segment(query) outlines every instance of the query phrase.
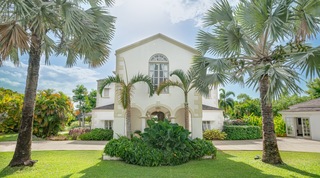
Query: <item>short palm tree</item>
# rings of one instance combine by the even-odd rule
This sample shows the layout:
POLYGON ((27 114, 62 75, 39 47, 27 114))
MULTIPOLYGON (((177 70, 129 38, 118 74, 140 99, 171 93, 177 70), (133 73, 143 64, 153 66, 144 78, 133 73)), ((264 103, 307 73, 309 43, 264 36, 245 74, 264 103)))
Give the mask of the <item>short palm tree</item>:
POLYGON ((152 79, 148 76, 141 74, 139 74, 134 76, 128 81, 127 79, 126 83, 119 75, 113 76, 108 76, 103 82, 99 89, 100 96, 102 94, 103 90, 106 86, 108 86, 113 83, 120 85, 116 92, 118 92, 117 95, 122 106, 126 111, 126 133, 127 137, 130 137, 131 131, 131 98, 133 93, 134 85, 135 84, 139 82, 143 82, 147 84, 149 88, 149 96, 152 96, 154 93, 154 88, 152 83, 152 79))
MULTIPOLYGON (((15 65, 19 65, 19 58, 20 54, 29 54, 29 60, 25 91, 25 95, 22 114, 21 125, 13 158, 10 163, 10 166, 31 165, 35 164, 31 159, 32 130, 36 93, 38 82, 41 56, 43 55, 45 59, 45 63, 49 65, 49 59, 52 54, 66 56, 66 65, 69 67, 75 65, 78 59, 83 59, 84 63, 89 64, 90 67, 97 67, 102 65, 108 60, 110 42, 114 33, 114 24, 115 18, 109 15, 107 9, 100 6, 102 0, 82 0, 80 1, 72 0, 2 0, 0 2, 0 65, 7 60, 12 61, 15 65), (92 6, 86 10, 79 6, 84 3, 92 6)), ((105 0, 107 6, 112 5, 112 0, 105 0)))
MULTIPOLYGON (((193 89, 197 89, 198 91, 198 85, 196 77, 197 76, 196 72, 192 69, 189 69, 186 73, 182 70, 180 69, 176 69, 178 70, 174 70, 170 75, 170 76, 174 76, 173 75, 178 77, 180 81, 177 81, 167 80, 161 83, 157 89, 157 91, 156 91, 158 95, 166 88, 171 87, 169 86, 174 86, 179 88, 183 91, 184 95, 185 124, 185 128, 188 129, 190 128, 189 123, 189 112, 188 97, 188 93, 193 89)), ((203 88, 205 89, 202 91, 199 92, 206 95, 208 92, 207 88, 203 88)))
POLYGON ((242 0, 235 9, 230 6, 227 0, 220 0, 208 11, 204 18, 204 23, 211 31, 209 32, 201 30, 198 34, 197 40, 198 48, 202 52, 203 56, 196 57, 194 67, 200 71, 210 71, 206 80, 210 83, 216 83, 225 84, 229 82, 244 84, 254 87, 260 94, 261 106, 263 121, 263 152, 262 161, 267 163, 276 164, 282 163, 278 148, 274 131, 274 127, 272 111, 272 99, 278 98, 283 92, 299 93, 303 90, 296 84, 300 81, 299 74, 296 69, 299 69, 308 76, 320 75, 320 47, 313 47, 309 46, 305 43, 308 38, 315 37, 320 31, 320 0, 242 0), (204 57, 205 54, 215 55, 215 59, 204 57), (248 76, 245 81, 245 76, 248 76))
POLYGON ((229 107, 230 108, 233 109, 234 107, 234 102, 233 98, 229 97, 231 96, 235 97, 235 96, 234 92, 230 91, 226 92, 225 90, 221 88, 219 91, 220 91, 219 98, 219 108, 223 109, 224 111, 224 117, 228 116, 227 115, 227 111, 229 107))

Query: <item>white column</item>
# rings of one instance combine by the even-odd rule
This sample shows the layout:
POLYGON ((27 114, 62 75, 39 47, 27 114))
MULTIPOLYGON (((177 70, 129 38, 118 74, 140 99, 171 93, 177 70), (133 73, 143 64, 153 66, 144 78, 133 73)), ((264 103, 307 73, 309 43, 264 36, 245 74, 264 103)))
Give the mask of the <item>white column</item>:
POLYGON ((146 116, 142 116, 141 118, 140 116, 141 122, 141 132, 143 132, 146 127, 146 119, 147 117, 146 116))
POLYGON ((176 123, 175 118, 176 117, 170 117, 171 124, 172 123, 176 123))

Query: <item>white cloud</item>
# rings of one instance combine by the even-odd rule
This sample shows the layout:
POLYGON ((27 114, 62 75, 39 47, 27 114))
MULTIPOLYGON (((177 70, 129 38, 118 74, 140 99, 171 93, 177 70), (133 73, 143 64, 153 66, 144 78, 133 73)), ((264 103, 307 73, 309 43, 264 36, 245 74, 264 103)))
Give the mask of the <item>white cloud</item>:
POLYGON ((0 81, 8 84, 11 86, 17 87, 15 86, 19 86, 22 85, 18 82, 13 81, 7 78, 0 78, 0 81))

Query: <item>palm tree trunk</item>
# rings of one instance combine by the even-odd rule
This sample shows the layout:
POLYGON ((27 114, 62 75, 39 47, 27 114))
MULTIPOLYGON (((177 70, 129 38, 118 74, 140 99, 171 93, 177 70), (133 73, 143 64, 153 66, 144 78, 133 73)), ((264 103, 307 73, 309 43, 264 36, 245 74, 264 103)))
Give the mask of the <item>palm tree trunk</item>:
POLYGON ((39 74, 40 65, 41 47, 41 38, 37 34, 33 33, 31 39, 31 44, 29 56, 28 72, 26 82, 24 101, 22 111, 22 115, 21 124, 18 136, 17 143, 13 157, 9 165, 12 167, 15 166, 20 166, 22 165, 31 166, 35 163, 31 159, 31 153, 32 133, 33 127, 34 111, 36 96, 39 74))
POLYGON ((189 130, 190 126, 189 125, 189 113, 188 98, 187 100, 188 96, 188 94, 186 91, 184 94, 185 100, 185 104, 184 102, 185 108, 185 129, 189 130))
POLYGON ((129 100, 128 105, 126 111, 126 134, 128 138, 130 138, 131 130, 131 104, 129 100))
POLYGON ((263 76, 260 80, 260 84, 259 88, 260 92, 261 107, 262 111, 263 129, 263 150, 262 161, 266 163, 275 164, 281 164, 282 162, 279 152, 277 144, 276 136, 275 135, 273 118, 272 109, 272 105, 271 103, 267 101, 266 94, 267 96, 268 86, 270 85, 269 81, 269 77, 266 75, 267 76, 263 76))

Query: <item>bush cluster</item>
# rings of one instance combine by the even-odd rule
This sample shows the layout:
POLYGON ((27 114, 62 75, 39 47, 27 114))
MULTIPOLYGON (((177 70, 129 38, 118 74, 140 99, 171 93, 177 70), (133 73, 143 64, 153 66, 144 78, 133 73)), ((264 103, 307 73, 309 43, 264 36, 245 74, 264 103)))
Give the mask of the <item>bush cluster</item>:
POLYGON ((274 117, 274 124, 276 136, 277 136, 281 137, 286 136, 286 125, 281 115, 274 117))
POLYGON ((85 133, 90 132, 90 129, 86 128, 76 128, 69 130, 69 136, 70 136, 72 140, 77 140, 77 138, 81 135, 85 133))
POLYGON ((258 139, 262 137, 262 133, 260 128, 257 126, 239 126, 229 125, 225 125, 223 129, 223 130, 227 135, 227 140, 241 140, 258 139))
POLYGON ((126 163, 144 166, 154 166, 177 165, 190 161, 188 160, 198 159, 206 155, 216 155, 216 149, 211 142, 200 139, 196 139, 192 140, 188 137, 190 132, 177 124, 172 124, 167 120, 157 122, 153 120, 148 120, 148 126, 141 135, 141 138, 135 137, 131 139, 125 137, 121 137, 118 139, 112 139, 105 147, 104 152, 108 155, 122 158, 126 163))
POLYGON ((227 136, 227 134, 226 133, 216 129, 212 129, 214 130, 207 130, 203 132, 203 138, 207 140, 224 140, 227 136))
POLYGON ((113 137, 113 130, 98 128, 92 130, 91 131, 80 135, 79 138, 82 140, 111 140, 113 137))
POLYGON ((233 120, 228 120, 224 122, 224 125, 247 125, 247 124, 244 120, 240 119, 231 119, 233 120))

